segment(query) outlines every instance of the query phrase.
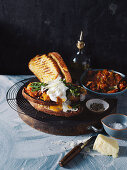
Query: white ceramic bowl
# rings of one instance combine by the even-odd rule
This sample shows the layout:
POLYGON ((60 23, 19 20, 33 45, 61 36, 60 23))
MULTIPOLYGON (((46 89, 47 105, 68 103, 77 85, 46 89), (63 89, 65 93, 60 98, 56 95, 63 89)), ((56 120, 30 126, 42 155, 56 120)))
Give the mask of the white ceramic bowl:
POLYGON ((104 100, 96 98, 95 99, 91 99, 86 102, 86 106, 90 111, 95 112, 97 113, 102 112, 106 111, 109 107, 109 103, 104 100), (98 110, 99 111, 92 110, 90 106, 92 106, 90 105, 94 103, 101 104, 103 104, 104 108, 104 110, 102 111, 101 109, 100 111, 98 110))
POLYGON ((102 123, 104 128, 108 135, 112 136, 113 137, 121 139, 126 139, 127 141, 127 115, 121 114, 111 114, 107 116, 102 119, 101 120, 102 123), (115 126, 115 123, 117 128, 112 127, 111 124, 114 124, 115 126), (123 125, 123 129, 122 127, 123 125))

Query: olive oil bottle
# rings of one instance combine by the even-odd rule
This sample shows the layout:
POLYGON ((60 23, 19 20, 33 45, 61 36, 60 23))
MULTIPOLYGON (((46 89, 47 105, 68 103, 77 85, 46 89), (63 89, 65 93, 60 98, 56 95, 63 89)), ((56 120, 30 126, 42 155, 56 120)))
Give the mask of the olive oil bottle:
POLYGON ((77 53, 73 56, 72 57, 70 63, 70 69, 72 77, 73 82, 77 84, 80 84, 80 78, 82 74, 84 71, 89 69, 90 67, 90 60, 89 55, 88 57, 85 53, 85 49, 84 51, 85 44, 83 40, 83 33, 81 30, 80 38, 77 43, 76 45, 77 47, 77 53))

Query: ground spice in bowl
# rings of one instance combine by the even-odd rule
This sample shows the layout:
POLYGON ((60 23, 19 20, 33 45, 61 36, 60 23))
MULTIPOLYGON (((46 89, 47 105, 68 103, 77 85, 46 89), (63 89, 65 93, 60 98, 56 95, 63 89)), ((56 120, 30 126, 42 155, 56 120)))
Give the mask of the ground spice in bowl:
POLYGON ((101 103, 92 103, 90 106, 90 108, 92 111, 99 112, 105 111, 104 105, 101 103))
POLYGON ((90 99, 86 102, 86 106, 90 111, 98 113, 101 113, 105 111, 109 108, 109 103, 102 99, 96 98, 94 99, 90 99))

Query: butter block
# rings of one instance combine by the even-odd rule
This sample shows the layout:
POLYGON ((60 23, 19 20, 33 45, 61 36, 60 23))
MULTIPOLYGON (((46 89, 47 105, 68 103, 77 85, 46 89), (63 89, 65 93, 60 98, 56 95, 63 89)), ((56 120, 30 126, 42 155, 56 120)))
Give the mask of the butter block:
POLYGON ((118 157, 119 147, 118 142, 114 139, 107 137, 101 134, 99 134, 96 139, 93 146, 93 150, 95 150, 99 152, 103 155, 112 155, 114 159, 115 158, 118 157))

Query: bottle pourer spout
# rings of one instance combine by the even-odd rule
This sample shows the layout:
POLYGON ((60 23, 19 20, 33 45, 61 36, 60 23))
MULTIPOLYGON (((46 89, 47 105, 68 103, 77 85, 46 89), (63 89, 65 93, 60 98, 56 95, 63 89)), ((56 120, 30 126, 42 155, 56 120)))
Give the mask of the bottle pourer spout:
POLYGON ((83 31, 81 31, 80 38, 77 43, 77 48, 80 49, 84 48, 85 44, 83 40, 83 31))
POLYGON ((80 37, 80 41, 84 40, 83 39, 83 31, 81 31, 80 37))

